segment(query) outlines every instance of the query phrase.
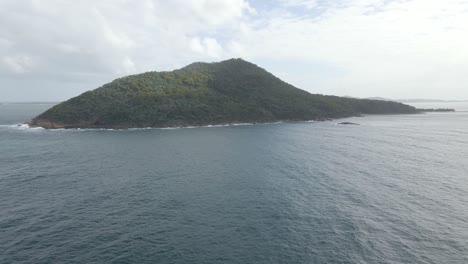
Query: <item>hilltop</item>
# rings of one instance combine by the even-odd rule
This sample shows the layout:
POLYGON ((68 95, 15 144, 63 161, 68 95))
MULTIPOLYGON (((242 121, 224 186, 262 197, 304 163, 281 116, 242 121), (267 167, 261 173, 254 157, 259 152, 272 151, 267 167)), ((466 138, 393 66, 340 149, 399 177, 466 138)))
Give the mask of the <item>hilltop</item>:
POLYGON ((148 72, 117 79, 94 90, 87 92, 55 106, 28 122, 32 126, 39 126, 47 128, 119 128, 142 127, 167 127, 238 123, 256 123, 281 121, 325 120, 331 118, 339 118, 365 114, 404 114, 417 112, 414 107, 395 102, 350 98, 312 94, 288 84, 256 65, 241 59, 232 59, 215 63, 194 63, 177 70, 166 72, 148 72))

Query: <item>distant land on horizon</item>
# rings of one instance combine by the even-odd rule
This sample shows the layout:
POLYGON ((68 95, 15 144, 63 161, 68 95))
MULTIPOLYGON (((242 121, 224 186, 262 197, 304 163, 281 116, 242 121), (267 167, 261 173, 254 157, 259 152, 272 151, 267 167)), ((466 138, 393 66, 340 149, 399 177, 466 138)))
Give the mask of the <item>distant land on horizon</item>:
POLYGON ((6 102, 0 102, 0 104, 58 104, 62 102, 60 101, 12 101, 14 102, 8 101, 4 101, 6 102))
POLYGON ((364 99, 377 100, 390 101, 399 102, 403 102, 401 103, 408 102, 431 102, 468 102, 468 100, 452 100, 434 99, 423 99, 419 98, 415 99, 392 99, 381 97, 368 97, 364 99))
POLYGON ((312 94, 288 84, 256 65, 241 59, 232 59, 215 63, 193 63, 183 68, 168 72, 148 72, 117 79, 97 89, 86 92, 65 102, 60 103, 28 122, 29 125, 50 128, 120 128, 143 127, 176 127, 242 123, 263 123, 281 121, 290 121, 323 120, 370 114, 409 114, 418 112, 414 107, 396 102, 350 98, 312 94))

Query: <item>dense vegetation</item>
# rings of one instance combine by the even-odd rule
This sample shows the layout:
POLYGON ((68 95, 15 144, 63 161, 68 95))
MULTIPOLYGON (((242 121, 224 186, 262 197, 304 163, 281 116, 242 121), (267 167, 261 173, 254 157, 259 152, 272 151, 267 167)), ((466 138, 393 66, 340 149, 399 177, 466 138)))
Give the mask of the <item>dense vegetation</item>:
POLYGON ((117 79, 95 90, 86 92, 79 96, 57 105, 30 121, 30 125, 50 128, 69 127, 99 127, 108 128, 185 126, 251 122, 267 122, 283 120, 323 120, 329 118, 337 118, 363 114, 383 114, 416 113, 415 108, 399 103, 383 101, 347 98, 314 94, 308 93, 282 81, 258 66, 240 59, 232 59, 217 63, 194 63, 181 69, 168 72, 149 72, 117 79))

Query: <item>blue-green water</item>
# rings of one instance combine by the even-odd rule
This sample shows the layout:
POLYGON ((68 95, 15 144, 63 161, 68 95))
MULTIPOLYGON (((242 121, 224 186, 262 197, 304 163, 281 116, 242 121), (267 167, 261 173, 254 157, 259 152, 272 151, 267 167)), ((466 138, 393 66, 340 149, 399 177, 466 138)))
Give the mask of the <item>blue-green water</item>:
POLYGON ((46 109, 51 105, 27 105, 0 104, 0 263, 468 263, 468 112, 438 113, 415 115, 371 116, 326 122, 298 123, 181 129, 127 130, 45 130, 11 126, 46 109), (359 126, 336 125, 342 121, 359 122, 359 126))

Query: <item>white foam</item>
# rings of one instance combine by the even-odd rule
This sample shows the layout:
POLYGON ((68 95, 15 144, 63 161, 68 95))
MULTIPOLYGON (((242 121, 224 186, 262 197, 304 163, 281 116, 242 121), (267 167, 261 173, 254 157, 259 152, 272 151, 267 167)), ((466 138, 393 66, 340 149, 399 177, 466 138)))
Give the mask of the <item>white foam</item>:
MULTIPOLYGON (((205 128, 214 128, 236 126, 242 126, 263 125, 267 125, 282 124, 288 121, 275 121, 277 122, 257 123, 233 123, 212 125, 196 126, 189 126, 167 127, 158 128, 154 127, 132 128, 64 128, 50 129, 46 129, 42 127, 31 127, 27 124, 4 125, 0 125, 0 127, 6 127, 19 130, 30 131, 44 130, 53 132, 55 131, 59 132, 60 131, 80 132, 87 131, 128 131, 151 130, 169 130, 182 129, 205 128)), ((299 121, 302 122, 309 123, 320 122, 318 121, 311 120, 309 121, 299 121)))
POLYGON ((16 124, 14 125, 6 125, 8 128, 13 129, 28 131, 32 131, 43 130, 45 129, 41 127, 31 127, 27 124, 16 124))

